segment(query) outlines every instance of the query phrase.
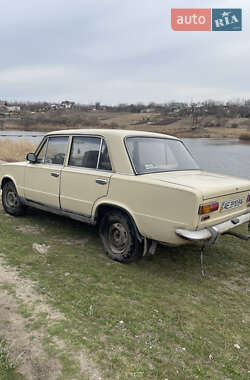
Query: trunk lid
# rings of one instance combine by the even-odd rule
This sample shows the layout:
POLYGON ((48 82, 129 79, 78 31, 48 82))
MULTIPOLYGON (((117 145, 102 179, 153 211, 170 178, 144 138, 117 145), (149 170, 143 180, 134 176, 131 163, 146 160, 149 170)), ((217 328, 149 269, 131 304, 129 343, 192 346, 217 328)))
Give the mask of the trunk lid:
POLYGON ((223 196, 232 195, 243 192, 250 191, 250 180, 219 174, 211 173, 198 170, 193 170, 191 171, 185 171, 167 172, 147 174, 149 176, 153 179, 183 186, 190 188, 197 192, 201 194, 203 200, 207 200, 212 199, 223 196))

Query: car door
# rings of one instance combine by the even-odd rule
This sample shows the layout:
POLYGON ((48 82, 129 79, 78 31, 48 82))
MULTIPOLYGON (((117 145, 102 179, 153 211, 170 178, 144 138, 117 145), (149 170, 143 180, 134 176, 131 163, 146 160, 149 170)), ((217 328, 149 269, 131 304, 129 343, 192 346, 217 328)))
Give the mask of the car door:
POLYGON ((61 175, 60 203, 62 209, 87 216, 91 216, 92 207, 96 200, 107 195, 110 178, 112 174, 112 169, 109 157, 107 145, 104 139, 100 137, 90 136, 73 136, 72 139, 68 163, 63 169, 61 175))
POLYGON ((59 192, 61 175, 61 171, 64 164, 64 160, 67 149, 68 141, 68 136, 54 136, 52 137, 48 137, 43 143, 37 154, 37 161, 34 163, 28 163, 25 169, 25 184, 24 195, 27 200, 46 205, 58 208, 60 207, 59 196, 59 192))

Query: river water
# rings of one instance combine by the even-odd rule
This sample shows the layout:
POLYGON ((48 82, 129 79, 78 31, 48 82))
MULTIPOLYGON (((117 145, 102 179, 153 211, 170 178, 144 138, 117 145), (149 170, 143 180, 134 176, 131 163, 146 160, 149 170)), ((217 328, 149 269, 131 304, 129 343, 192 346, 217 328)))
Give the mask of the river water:
MULTIPOLYGON (((192 138, 183 139, 183 140, 192 153, 201 168, 208 171, 236 176, 250 179, 250 143, 243 142, 237 139, 232 139, 192 138)), ((6 139, 6 138, 17 141, 28 140, 37 144, 39 143, 44 135, 42 132, 18 131, 0 131, 0 139, 6 139)))
POLYGON ((194 157, 202 169, 213 172, 226 174, 250 179, 250 144, 236 139, 228 139, 195 138, 191 139, 184 139, 185 143, 191 151, 194 157))
POLYGON ((38 144, 41 140, 45 133, 41 132, 25 131, 15 130, 0 130, 0 139, 8 139, 16 141, 27 141, 27 140, 36 144, 37 143, 38 144))

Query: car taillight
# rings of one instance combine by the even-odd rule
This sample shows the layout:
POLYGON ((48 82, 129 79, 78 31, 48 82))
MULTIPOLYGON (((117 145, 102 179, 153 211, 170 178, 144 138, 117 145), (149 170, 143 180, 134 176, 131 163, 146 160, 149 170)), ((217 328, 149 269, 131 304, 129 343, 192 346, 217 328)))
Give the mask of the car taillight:
POLYGON ((219 208, 219 203, 217 202, 212 202, 207 204, 201 205, 200 204, 199 211, 199 215, 202 215, 210 213, 218 210, 219 208))
POLYGON ((248 194, 247 201, 246 199, 247 205, 249 208, 250 206, 250 194, 248 194))

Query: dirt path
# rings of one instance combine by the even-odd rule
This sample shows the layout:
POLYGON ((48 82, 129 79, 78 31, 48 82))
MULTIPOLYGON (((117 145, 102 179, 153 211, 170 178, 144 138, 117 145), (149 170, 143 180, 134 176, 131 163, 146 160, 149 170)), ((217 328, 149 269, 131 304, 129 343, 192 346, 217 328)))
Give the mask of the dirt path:
MULTIPOLYGON (((34 288, 35 283, 29 280, 21 278, 16 270, 5 265, 3 255, 0 254, 0 329, 1 335, 5 337, 10 346, 10 352, 14 359, 18 359, 19 364, 18 371, 24 375, 29 380, 51 380, 56 379, 61 375, 62 367, 59 358, 50 356, 44 351, 42 343, 43 339, 48 337, 47 327, 65 319, 64 315, 50 307, 46 302, 46 296, 37 294, 34 288), (30 330, 26 326, 27 320, 20 312, 20 305, 26 310, 32 312, 32 318, 35 320, 38 315, 42 313, 46 313, 46 326, 30 330)), ((84 352, 71 352, 71 355, 67 352, 78 364, 79 368, 79 373, 76 378, 101 380, 102 378, 99 372, 87 357, 84 352)), ((67 344, 59 340, 54 342, 55 348, 60 352, 67 344)))

